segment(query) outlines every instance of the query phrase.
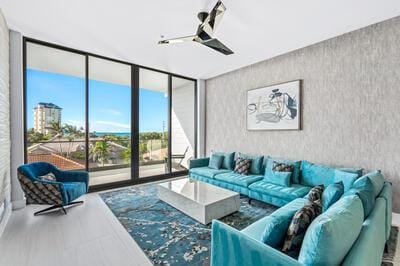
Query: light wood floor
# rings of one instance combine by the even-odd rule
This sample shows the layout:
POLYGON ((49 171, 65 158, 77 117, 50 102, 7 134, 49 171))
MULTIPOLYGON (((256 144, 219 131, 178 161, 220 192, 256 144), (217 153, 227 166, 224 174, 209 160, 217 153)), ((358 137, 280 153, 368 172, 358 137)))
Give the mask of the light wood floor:
MULTIPOLYGON (((151 263, 136 243, 108 208, 97 193, 90 193, 81 198, 86 202, 82 205, 67 209, 69 215, 64 215, 60 212, 34 217, 32 213, 44 207, 30 205, 23 209, 13 212, 3 235, 0 239, 0 266, 104 266, 133 266, 138 265, 142 266, 151 265, 151 263)), ((399 241, 394 265, 400 265, 400 238, 399 241)), ((400 226, 399 217, 393 218, 393 225, 400 226)))
POLYGON ((0 266, 109 266, 113 265, 120 266, 128 266, 137 265, 144 266, 152 264, 105 204, 97 193, 90 193, 81 198, 86 202, 82 205, 73 207, 68 209, 68 214, 64 215, 60 212, 34 217, 32 213, 44 207, 29 205, 24 209, 13 212, 3 235, 0 239, 0 266))

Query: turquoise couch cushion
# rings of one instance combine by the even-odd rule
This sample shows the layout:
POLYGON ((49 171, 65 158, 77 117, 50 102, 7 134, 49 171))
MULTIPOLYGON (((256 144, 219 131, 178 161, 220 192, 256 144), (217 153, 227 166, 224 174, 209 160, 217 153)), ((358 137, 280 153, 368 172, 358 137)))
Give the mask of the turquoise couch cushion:
POLYGON ((292 172, 286 172, 270 171, 266 171, 264 178, 265 181, 270 183, 282 186, 289 187, 290 185, 290 183, 292 172))
POLYGON ((327 185, 331 184, 335 177, 335 173, 336 169, 321 165, 315 164, 312 163, 307 161, 303 161, 302 163, 302 167, 301 184, 313 187, 322 184, 327 185))
POLYGON ((243 175, 233 172, 229 172, 227 173, 222 173, 214 176, 215 179, 218 180, 237 185, 245 187, 247 187, 251 184, 262 179, 264 177, 260 175, 243 175))
POLYGON ((68 199, 69 203, 70 202, 76 199, 87 192, 86 188, 86 184, 82 182, 64 182, 63 185, 67 195, 68 199))
POLYGON ((322 165, 314 164, 307 161, 302 161, 302 167, 301 184, 308 186, 316 186, 322 184, 326 186, 330 184, 342 181, 344 185, 344 190, 345 192, 349 190, 354 182, 358 177, 358 173, 353 173, 342 171, 341 170, 322 165))
POLYGON ((344 197, 334 204, 325 212, 315 219, 307 230, 302 246, 298 260, 301 264, 308 265, 317 265, 332 266, 340 265, 343 260, 357 238, 361 230, 364 219, 362 203, 358 196, 353 195, 344 197))
POLYGON ((282 186, 270 183, 265 181, 266 180, 262 180, 254 183, 249 186, 249 189, 254 191, 257 192, 287 200, 293 200, 297 198, 300 198, 307 194, 311 188, 303 185, 297 184, 291 184, 291 186, 287 187, 282 186))
POLYGON ((363 174, 363 170, 365 169, 361 168, 355 168, 345 167, 341 167, 343 168, 339 168, 338 170, 350 173, 353 173, 358 175, 358 177, 361 177, 363 174))
POLYGON ((217 169, 217 170, 221 168, 223 160, 224 160, 224 156, 223 155, 213 154, 210 157, 209 163, 208 167, 213 169, 217 169))
POLYGON ((388 240, 390 236, 391 227, 392 221, 392 186, 390 182, 386 182, 385 180, 384 186, 381 192, 378 197, 385 199, 386 205, 386 239, 388 240))
POLYGON ((293 216, 296 211, 303 207, 306 200, 302 198, 294 200, 282 207, 278 209, 271 214, 255 222, 244 229, 240 231, 257 240, 265 243, 272 247, 277 247, 282 244, 286 234, 288 227, 293 216))
POLYGON ((231 171, 230 170, 224 169, 214 169, 210 168, 207 166, 203 167, 194 168, 190 169, 190 173, 193 173, 198 175, 207 177, 212 178, 214 178, 215 175, 223 173, 227 173, 231 171))
POLYGON ((367 176, 371 181, 373 185, 374 195, 376 197, 378 196, 382 189, 385 181, 383 175, 382 175, 380 170, 377 170, 364 175, 364 177, 367 176))
POLYGON ((343 182, 340 181, 340 182, 332 184, 331 184, 323 191, 322 196, 322 203, 323 211, 325 211, 333 204, 340 199, 344 192, 344 187, 343 182))
POLYGON ((251 174, 256 175, 262 175, 263 173, 263 164, 264 156, 252 155, 250 155, 242 153, 238 153, 238 157, 246 159, 251 159, 252 161, 250 171, 251 174))
POLYGON ((296 161, 283 159, 277 158, 268 157, 267 161, 266 162, 266 166, 265 173, 272 172, 273 164, 274 161, 278 163, 283 163, 293 165, 294 168, 293 171, 291 178, 291 183, 294 183, 299 184, 300 182, 301 165, 301 161, 296 161))
POLYGON ((383 253, 384 245, 386 241, 385 234, 385 200, 382 198, 378 198, 376 201, 375 207, 367 219, 363 222, 362 229, 356 241, 351 248, 342 264, 343 266, 364 265, 382 265, 382 257, 383 253))
POLYGON ((213 152, 212 154, 220 155, 223 156, 222 168, 225 169, 229 170, 233 170, 234 166, 234 158, 235 154, 234 152, 230 153, 226 152, 213 152))
POLYGON ((355 194, 359 196, 362 202, 364 211, 364 216, 366 219, 374 207, 375 203, 374 188, 374 186, 369 176, 363 176, 354 182, 352 189, 351 189, 344 195, 348 195, 355 194))

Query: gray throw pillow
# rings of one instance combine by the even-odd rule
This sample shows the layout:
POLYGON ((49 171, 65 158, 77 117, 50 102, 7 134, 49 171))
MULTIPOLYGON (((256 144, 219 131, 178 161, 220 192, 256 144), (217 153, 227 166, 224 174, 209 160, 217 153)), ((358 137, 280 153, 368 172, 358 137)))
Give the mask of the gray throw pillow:
POLYGON ((307 198, 309 201, 313 201, 322 200, 322 194, 324 190, 325 186, 322 184, 317 186, 316 186, 312 188, 309 192, 307 196, 307 198))
POLYGON ((252 160, 250 159, 244 159, 239 157, 239 158, 236 159, 234 172, 238 173, 242 175, 248 175, 250 171, 252 160))
POLYGON ((292 257, 297 259, 298 255, 299 255, 303 240, 308 227, 317 216, 322 213, 322 207, 321 202, 318 200, 313 202, 309 201, 305 203, 304 207, 298 210, 294 215, 288 229, 282 249, 282 253, 283 252, 292 257))
POLYGON ((51 173, 49 173, 45 175, 40 176, 40 179, 46 181, 56 181, 56 178, 54 174, 50 172, 51 173))

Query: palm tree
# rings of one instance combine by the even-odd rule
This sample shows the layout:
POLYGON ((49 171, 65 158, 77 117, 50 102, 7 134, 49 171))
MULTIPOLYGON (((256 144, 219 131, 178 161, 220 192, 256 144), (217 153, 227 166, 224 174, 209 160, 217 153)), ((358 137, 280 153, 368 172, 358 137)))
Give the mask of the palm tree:
POLYGON ((49 125, 51 126, 48 128, 53 135, 54 136, 58 138, 60 147, 60 153, 63 154, 61 140, 64 134, 64 128, 62 127, 60 122, 53 122, 49 125))
POLYGON ((72 143, 76 138, 84 137, 82 136, 84 135, 82 131, 83 128, 78 129, 76 126, 65 124, 63 128, 64 128, 64 131, 69 142, 69 145, 67 153, 67 157, 69 157, 71 151, 72 143))
POLYGON ((91 150, 91 152, 93 156, 93 160, 95 161, 98 159, 101 163, 102 161, 102 166, 104 166, 104 163, 108 156, 108 155, 110 148, 109 144, 104 140, 96 141, 96 142, 94 146, 91 150))
POLYGON ((126 163, 130 164, 131 154, 131 144, 128 144, 127 149, 122 152, 122 156, 126 163))

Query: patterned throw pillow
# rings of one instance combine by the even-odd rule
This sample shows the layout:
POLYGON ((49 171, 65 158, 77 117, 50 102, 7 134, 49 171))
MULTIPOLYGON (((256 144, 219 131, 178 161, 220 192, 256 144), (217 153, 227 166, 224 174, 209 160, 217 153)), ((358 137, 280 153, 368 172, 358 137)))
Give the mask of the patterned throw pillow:
POLYGON ((49 173, 45 175, 40 176, 41 179, 45 181, 56 181, 56 178, 54 174, 50 172, 51 173, 49 173))
POLYGON ((234 172, 244 175, 248 175, 249 174, 252 161, 251 159, 244 159, 239 157, 239 158, 236 159, 234 172))
POLYGON ((272 169, 273 171, 282 172, 293 172, 294 170, 294 166, 289 164, 284 163, 280 163, 275 161, 274 160, 272 169))
POLYGON ((307 199, 310 201, 314 201, 321 200, 324 189, 325 188, 323 184, 316 186, 312 188, 309 192, 307 196, 307 199))
POLYGON ((288 255, 296 259, 298 257, 304 237, 308 227, 317 216, 322 213, 322 207, 321 202, 318 200, 313 202, 309 201, 305 203, 304 207, 298 210, 293 217, 288 229, 283 246, 282 251, 288 255))

